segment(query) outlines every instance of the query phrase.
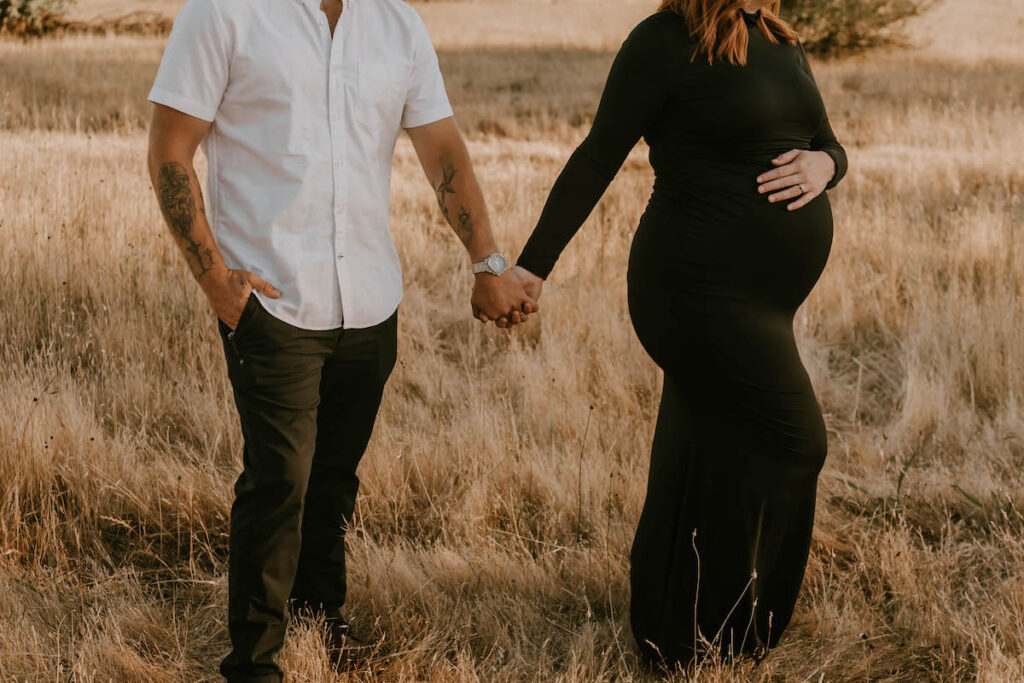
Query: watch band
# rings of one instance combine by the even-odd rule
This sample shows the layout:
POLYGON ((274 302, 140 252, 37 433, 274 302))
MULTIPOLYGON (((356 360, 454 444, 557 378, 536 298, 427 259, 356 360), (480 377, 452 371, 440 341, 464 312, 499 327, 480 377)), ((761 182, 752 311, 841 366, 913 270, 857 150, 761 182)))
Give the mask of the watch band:
POLYGON ((472 264, 472 271, 474 274, 485 273, 489 273, 498 277, 508 269, 507 263, 503 256, 499 253, 492 253, 483 260, 472 264))

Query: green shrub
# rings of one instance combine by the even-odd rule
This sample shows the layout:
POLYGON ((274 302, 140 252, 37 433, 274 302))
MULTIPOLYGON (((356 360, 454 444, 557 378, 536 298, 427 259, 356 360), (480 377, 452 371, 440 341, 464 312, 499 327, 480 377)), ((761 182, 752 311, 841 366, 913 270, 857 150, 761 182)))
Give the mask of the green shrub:
POLYGON ((806 50, 821 55, 833 55, 852 52, 902 41, 898 30, 900 22, 910 17, 920 14, 934 4, 934 0, 784 0, 782 14, 798 30, 806 50))
POLYGON ((70 0, 0 0, 0 34, 11 34, 23 36, 41 35, 63 26, 63 14, 70 0))

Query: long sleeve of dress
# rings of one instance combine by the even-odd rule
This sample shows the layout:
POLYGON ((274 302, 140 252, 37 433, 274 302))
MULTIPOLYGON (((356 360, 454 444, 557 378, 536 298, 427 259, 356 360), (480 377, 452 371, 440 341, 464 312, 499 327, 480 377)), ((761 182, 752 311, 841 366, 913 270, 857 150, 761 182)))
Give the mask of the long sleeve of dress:
POLYGON ((543 278, 547 277, 561 253, 588 217, 632 149, 643 135, 647 126, 663 105, 668 91, 664 66, 664 34, 658 23, 664 20, 656 15, 638 25, 624 42, 613 63, 589 134, 572 154, 553 186, 534 230, 517 262, 522 267, 543 278))
MULTIPOLYGON (((844 148, 838 141, 832 129, 826 112, 823 107, 823 112, 821 124, 811 142, 811 149, 825 152, 831 156, 835 164, 835 174, 826 186, 826 189, 832 189, 842 180, 847 171, 848 165, 847 156, 844 148)), ((801 66, 810 79, 816 83, 805 52, 801 43, 800 46, 801 66)))

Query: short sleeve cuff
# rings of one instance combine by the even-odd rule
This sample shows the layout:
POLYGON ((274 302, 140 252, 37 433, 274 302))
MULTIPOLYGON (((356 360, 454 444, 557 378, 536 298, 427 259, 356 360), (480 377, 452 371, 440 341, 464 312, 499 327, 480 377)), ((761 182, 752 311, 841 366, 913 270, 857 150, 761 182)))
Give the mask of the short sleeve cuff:
POLYGON ((406 111, 403 116, 402 123, 402 128, 413 128, 425 125, 453 116, 453 111, 449 103, 445 102, 444 104, 422 111, 406 111))
POLYGON ((167 106, 188 115, 210 122, 214 120, 218 107, 206 105, 182 95, 157 87, 153 87, 148 96, 148 101, 167 106))

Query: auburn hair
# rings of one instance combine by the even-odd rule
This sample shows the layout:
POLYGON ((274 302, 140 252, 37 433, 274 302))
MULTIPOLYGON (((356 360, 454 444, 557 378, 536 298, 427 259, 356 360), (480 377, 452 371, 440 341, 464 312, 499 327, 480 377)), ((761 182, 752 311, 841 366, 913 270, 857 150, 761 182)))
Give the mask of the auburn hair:
MULTIPOLYGON (((717 57, 732 64, 745 65, 747 57, 748 34, 743 25, 745 20, 742 15, 745 0, 662 0, 658 11, 671 10, 683 17, 697 46, 691 61, 699 54, 706 55, 710 64, 717 57)), ((781 0, 774 0, 760 10, 760 16, 756 25, 771 43, 797 44, 798 35, 791 25, 779 16, 781 0)))

